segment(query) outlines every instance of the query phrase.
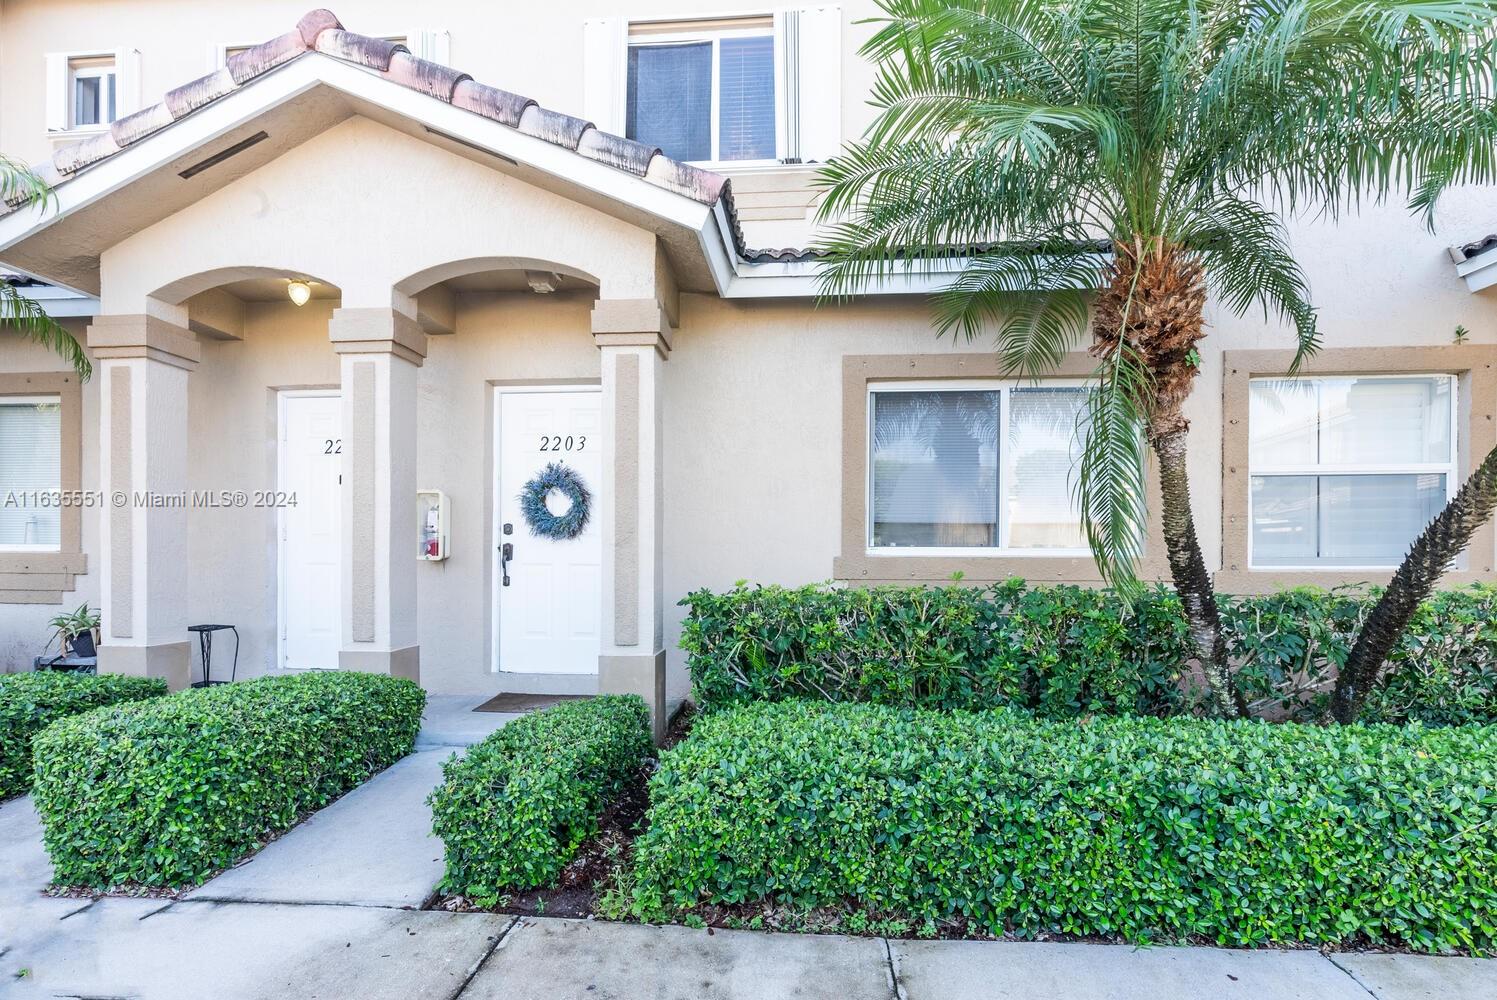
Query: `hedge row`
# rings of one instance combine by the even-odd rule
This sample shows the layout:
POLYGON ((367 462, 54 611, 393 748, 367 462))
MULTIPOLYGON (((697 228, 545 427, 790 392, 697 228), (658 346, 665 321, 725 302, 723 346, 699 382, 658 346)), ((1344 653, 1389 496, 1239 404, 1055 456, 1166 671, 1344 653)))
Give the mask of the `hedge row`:
POLYGON ((116 675, 99 676, 51 671, 0 675, 0 800, 25 793, 32 784, 32 741, 36 734, 58 719, 105 705, 165 695, 168 689, 162 680, 116 675))
MULTIPOLYGON (((996 586, 939 588, 739 587, 727 593, 694 592, 681 602, 690 609, 681 634, 699 704, 707 708, 797 696, 929 708, 1017 707, 1051 718, 1104 714, 1168 716, 1195 712, 1202 694, 1189 669, 1191 654, 1183 612, 1173 591, 1157 588, 1130 605, 1109 591, 1067 586, 1030 586, 1016 579, 996 586)), ((1344 660, 1377 592, 1298 589, 1262 596, 1222 596, 1220 609, 1238 683, 1259 714, 1314 720, 1323 716, 1336 669, 1344 660)), ((1390 659, 1389 681, 1366 705, 1363 720, 1444 724, 1497 722, 1497 587, 1479 586, 1438 593, 1423 606, 1390 659)))
POLYGON ((1123 718, 1046 722, 1003 711, 966 713, 799 701, 756 704, 702 717, 688 740, 665 753, 650 788, 649 829, 636 841, 635 870, 625 898, 634 915, 648 921, 676 917, 697 904, 769 901, 801 907, 851 904, 877 915, 933 921, 964 920, 980 931, 1120 936, 1135 941, 1204 938, 1225 945, 1346 942, 1396 943, 1428 951, 1461 948, 1489 953, 1497 943, 1497 728, 1271 726, 1261 722, 1123 718))
POLYGON ((426 694, 409 680, 361 673, 318 672, 187 691, 148 701, 115 706, 58 722, 35 739, 35 803, 45 828, 45 843, 59 884, 106 887, 129 883, 174 887, 198 883, 253 850, 266 835, 289 829, 305 812, 320 807, 412 751, 426 694))
POLYGON ((532 888, 551 884, 571 860, 580 844, 597 830, 599 814, 653 754, 648 710, 643 700, 633 695, 600 697, 567 703, 517 719, 444 765, 444 782, 430 796, 436 834, 444 841, 446 870, 440 889, 492 906, 503 890, 532 888))

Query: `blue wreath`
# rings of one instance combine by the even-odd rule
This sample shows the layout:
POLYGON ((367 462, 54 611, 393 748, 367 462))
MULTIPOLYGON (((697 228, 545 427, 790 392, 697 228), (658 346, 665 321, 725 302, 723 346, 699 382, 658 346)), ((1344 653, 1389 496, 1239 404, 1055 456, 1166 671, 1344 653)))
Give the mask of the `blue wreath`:
POLYGON ((533 535, 556 540, 569 540, 580 535, 588 523, 590 513, 591 493, 576 471, 553 461, 525 485, 518 497, 522 514, 533 535), (558 490, 570 499, 571 505, 567 511, 560 515, 553 514, 546 505, 546 497, 553 490, 558 490))

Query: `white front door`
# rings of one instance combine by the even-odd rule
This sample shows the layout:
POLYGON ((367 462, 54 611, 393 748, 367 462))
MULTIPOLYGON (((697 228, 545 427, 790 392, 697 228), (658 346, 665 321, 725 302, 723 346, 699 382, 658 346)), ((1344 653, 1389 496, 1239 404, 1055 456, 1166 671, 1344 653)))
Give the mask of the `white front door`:
POLYGON ((279 425, 278 490, 287 501, 279 508, 279 666, 283 668, 337 668, 341 634, 341 412, 340 397, 335 391, 289 390, 279 394, 279 425))
MULTIPOLYGON (((596 388, 526 386, 522 389, 496 388, 495 554, 493 571, 497 632, 495 669, 509 672, 595 674, 600 647, 601 534, 597 514, 597 496, 602 484, 600 394, 596 388), (555 539, 534 534, 521 513, 520 495, 528 483, 554 461, 576 472, 594 499, 586 527, 575 538, 555 539)), ((563 495, 553 492, 546 503, 554 514, 563 515, 571 505, 563 495)))

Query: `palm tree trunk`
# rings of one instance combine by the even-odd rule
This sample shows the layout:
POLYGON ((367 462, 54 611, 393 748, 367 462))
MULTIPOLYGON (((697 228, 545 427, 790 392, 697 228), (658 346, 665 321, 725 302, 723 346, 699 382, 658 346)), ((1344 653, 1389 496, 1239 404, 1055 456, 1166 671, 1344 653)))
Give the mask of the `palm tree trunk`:
POLYGON ((1491 451, 1463 485, 1457 494, 1416 540, 1359 633, 1349 657, 1339 673, 1331 704, 1331 717, 1342 725, 1357 721, 1366 697, 1379 681, 1385 661, 1418 608, 1431 592, 1450 563, 1467 547, 1473 534, 1490 519, 1497 504, 1497 449, 1491 451))
POLYGON ((1149 435, 1158 462, 1161 487, 1163 531, 1174 584, 1183 606, 1196 656, 1207 677, 1212 708, 1218 716, 1229 718, 1248 714, 1245 700, 1232 681, 1216 599, 1210 574, 1206 567, 1194 526, 1186 464, 1186 439, 1188 431, 1182 428, 1149 435))
POLYGON ((1186 455, 1189 423, 1182 412, 1198 375, 1195 345, 1204 337, 1204 308, 1207 292, 1201 265, 1180 250, 1158 241, 1115 241, 1115 255, 1107 287, 1100 292, 1093 314, 1093 353, 1100 357, 1116 357, 1126 343, 1146 367, 1150 377, 1149 397, 1140 408, 1148 413, 1148 438, 1159 463, 1164 537, 1173 580, 1184 609, 1195 654, 1205 674, 1213 713, 1226 718, 1246 715, 1248 706, 1232 680, 1215 594, 1195 530, 1191 507, 1186 455))

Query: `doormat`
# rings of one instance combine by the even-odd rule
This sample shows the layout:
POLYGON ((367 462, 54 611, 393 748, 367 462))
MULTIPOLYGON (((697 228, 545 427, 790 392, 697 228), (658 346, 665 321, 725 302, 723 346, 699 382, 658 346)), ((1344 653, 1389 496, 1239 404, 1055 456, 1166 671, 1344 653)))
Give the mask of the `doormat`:
POLYGON ((478 712, 513 714, 523 713, 545 709, 567 701, 587 699, 586 695, 553 695, 514 693, 504 693, 496 696, 476 707, 473 711, 478 712))

